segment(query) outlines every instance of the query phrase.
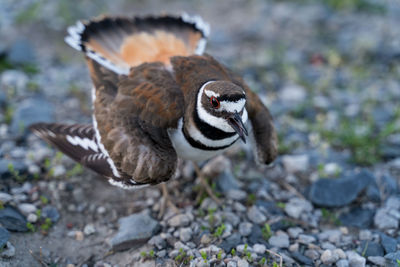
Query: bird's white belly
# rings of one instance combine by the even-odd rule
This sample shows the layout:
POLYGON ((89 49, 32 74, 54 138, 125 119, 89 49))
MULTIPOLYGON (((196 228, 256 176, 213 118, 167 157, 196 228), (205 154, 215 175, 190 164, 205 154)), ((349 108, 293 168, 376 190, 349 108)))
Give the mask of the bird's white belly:
POLYGON ((168 133, 174 148, 178 156, 183 159, 186 159, 198 162, 204 161, 222 153, 230 147, 219 150, 204 150, 196 148, 190 145, 183 134, 182 129, 183 123, 181 118, 178 124, 177 129, 168 129, 168 133))

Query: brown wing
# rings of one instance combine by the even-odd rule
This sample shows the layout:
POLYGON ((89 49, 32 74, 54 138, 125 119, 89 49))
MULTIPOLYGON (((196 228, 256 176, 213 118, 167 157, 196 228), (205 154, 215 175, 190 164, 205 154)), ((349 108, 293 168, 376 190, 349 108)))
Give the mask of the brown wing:
POLYGON ((121 183, 128 186, 146 183, 156 184, 169 179, 175 174, 177 161, 177 156, 168 135, 167 128, 176 127, 179 119, 183 113, 183 95, 170 73, 162 63, 151 63, 143 64, 138 67, 132 68, 129 76, 121 75, 119 76, 88 58, 88 63, 96 90, 96 96, 94 104, 94 117, 100 136, 100 141, 114 163, 120 177, 112 178, 117 184, 121 183))
POLYGON ((269 164, 276 158, 277 152, 277 136, 273 125, 273 121, 268 109, 261 101, 259 97, 244 83, 243 79, 208 55, 202 56, 178 57, 171 58, 171 61, 174 68, 176 79, 185 93, 185 97, 194 98, 197 92, 193 88, 199 88, 206 82, 212 80, 227 80, 232 82, 245 89, 247 101, 246 102, 246 107, 252 127, 252 134, 254 138, 254 142, 256 158, 260 163, 269 164))
POLYGON ((30 126, 30 130, 39 137, 43 139, 50 144, 56 146, 61 151, 76 161, 89 168, 101 175, 108 177, 113 177, 112 169, 110 167, 107 161, 107 157, 100 149, 95 136, 95 132, 92 125, 77 124, 67 125, 55 123, 37 123, 30 126))

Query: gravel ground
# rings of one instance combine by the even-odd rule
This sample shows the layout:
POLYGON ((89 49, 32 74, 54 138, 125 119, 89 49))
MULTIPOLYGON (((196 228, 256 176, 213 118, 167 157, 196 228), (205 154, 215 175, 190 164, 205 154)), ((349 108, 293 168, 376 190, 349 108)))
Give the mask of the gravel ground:
POLYGON ((0 175, 0 266, 239 266, 399 266, 400 262, 400 105, 400 4, 396 1, 351 0, 253 1, 98 1, 2 0, 0 13, 0 175), (252 89, 258 93, 274 115, 280 141, 280 155, 272 167, 255 166, 248 147, 239 144, 224 155, 206 162, 203 169, 224 205, 219 206, 206 196, 200 193, 191 162, 181 162, 179 178, 169 182, 168 186, 179 213, 169 209, 162 219, 157 218, 162 196, 160 188, 154 187, 133 192, 110 186, 107 182, 46 145, 27 131, 26 126, 37 121, 90 122, 90 81, 83 57, 62 42, 66 27, 78 19, 84 19, 100 14, 158 14, 163 11, 176 14, 182 11, 202 15, 212 26, 207 52, 242 74, 252 89))

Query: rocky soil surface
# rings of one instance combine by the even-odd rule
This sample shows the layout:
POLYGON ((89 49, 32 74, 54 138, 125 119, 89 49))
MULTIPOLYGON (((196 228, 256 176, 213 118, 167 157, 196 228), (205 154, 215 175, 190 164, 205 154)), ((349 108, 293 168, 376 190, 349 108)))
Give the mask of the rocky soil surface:
POLYGON ((400 26, 400 5, 398 1, 348 0, 254 1, 99 1, 1 0, 0 12, 0 266, 230 266, 400 266, 400 26), (274 116, 280 142, 280 155, 272 167, 255 166, 250 148, 240 144, 224 155, 205 163, 203 170, 223 204, 219 205, 202 193, 190 162, 181 162, 179 178, 167 183, 173 202, 179 209, 178 214, 171 208, 161 219, 157 218, 162 199, 160 187, 154 187, 132 192, 113 187, 101 178, 65 157, 29 133, 27 126, 36 121, 90 122, 91 106, 89 97, 91 85, 83 57, 63 43, 66 27, 75 21, 101 14, 158 14, 163 11, 177 13, 184 11, 200 15, 211 24, 212 30, 207 51, 245 77, 251 88, 259 94, 274 116))

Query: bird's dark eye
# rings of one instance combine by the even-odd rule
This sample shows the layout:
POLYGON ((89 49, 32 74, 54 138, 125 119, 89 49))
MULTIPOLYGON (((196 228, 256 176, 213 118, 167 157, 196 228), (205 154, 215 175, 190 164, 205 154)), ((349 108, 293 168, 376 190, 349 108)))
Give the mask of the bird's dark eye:
POLYGON ((216 97, 212 96, 210 99, 210 101, 212 105, 215 109, 218 109, 220 107, 220 103, 216 97))

